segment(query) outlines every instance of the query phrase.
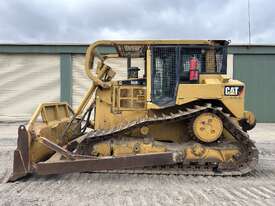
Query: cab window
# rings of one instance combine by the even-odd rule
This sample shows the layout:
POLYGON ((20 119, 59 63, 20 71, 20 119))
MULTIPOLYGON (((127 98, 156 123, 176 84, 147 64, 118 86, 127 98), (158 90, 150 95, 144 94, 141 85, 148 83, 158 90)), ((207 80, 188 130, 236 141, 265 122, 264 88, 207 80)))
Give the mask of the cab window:
POLYGON ((206 47, 204 48, 181 48, 180 51, 180 81, 183 82, 195 82, 199 80, 199 75, 202 74, 215 74, 219 73, 224 74, 226 73, 226 51, 223 46, 218 48, 214 47, 206 47))

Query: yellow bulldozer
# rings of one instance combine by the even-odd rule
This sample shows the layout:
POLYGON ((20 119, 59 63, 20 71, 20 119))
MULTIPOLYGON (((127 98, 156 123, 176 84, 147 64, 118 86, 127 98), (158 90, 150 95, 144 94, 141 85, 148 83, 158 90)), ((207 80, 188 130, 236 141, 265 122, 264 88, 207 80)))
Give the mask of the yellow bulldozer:
POLYGON ((44 103, 40 104, 26 126, 22 125, 18 128, 18 144, 14 154, 14 160, 13 173, 9 180, 14 181, 27 175, 32 174, 44 175, 77 172, 105 172, 159 174, 213 175, 230 176, 246 174, 255 169, 258 161, 258 152, 253 141, 249 137, 247 131, 255 127, 256 121, 253 113, 244 109, 245 84, 227 76, 227 49, 229 42, 224 40, 145 40, 143 41, 98 41, 90 45, 87 50, 85 60, 85 70, 88 77, 92 80, 89 88, 77 109, 73 110, 67 103, 44 103))

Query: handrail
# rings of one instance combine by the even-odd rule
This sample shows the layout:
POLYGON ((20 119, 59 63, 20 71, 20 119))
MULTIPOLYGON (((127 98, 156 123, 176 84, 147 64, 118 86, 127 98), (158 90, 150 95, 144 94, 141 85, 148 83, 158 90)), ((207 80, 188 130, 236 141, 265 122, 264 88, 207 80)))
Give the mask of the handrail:
MULTIPOLYGON (((97 46, 102 44, 102 42, 101 41, 97 41, 89 46, 86 52, 85 59, 85 71, 87 75, 95 84, 99 85, 103 84, 103 81, 98 77, 91 72, 91 70, 93 69, 94 59, 95 55, 96 57, 96 52, 95 50, 97 46)), ((102 62, 105 60, 101 59, 102 62)), ((99 55, 98 57, 100 58, 99 55)))

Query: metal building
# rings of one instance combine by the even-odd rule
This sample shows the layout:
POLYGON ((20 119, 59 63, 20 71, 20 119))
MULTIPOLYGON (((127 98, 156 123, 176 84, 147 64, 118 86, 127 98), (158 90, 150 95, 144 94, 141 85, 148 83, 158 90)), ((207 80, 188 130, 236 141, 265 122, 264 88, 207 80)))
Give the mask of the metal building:
MULTIPOLYGON (((0 44, 0 121, 14 121, 27 120, 33 112, 38 103, 49 101, 66 101, 76 107, 84 93, 91 83, 84 73, 84 54, 88 45, 70 44, 64 44, 60 45, 52 44, 0 44)), ((275 45, 231 45, 229 48, 228 63, 228 75, 245 82, 246 84, 246 108, 255 112, 258 122, 275 122, 275 111, 272 106, 275 105, 275 96, 273 91, 275 87, 275 45)))
POLYGON ((246 83, 246 97, 245 102, 247 110, 251 110, 255 113, 258 122, 275 122, 275 112, 274 108, 275 102, 275 95, 274 91, 275 87, 275 45, 232 45, 229 49, 229 53, 234 54, 233 77, 242 81, 246 83))

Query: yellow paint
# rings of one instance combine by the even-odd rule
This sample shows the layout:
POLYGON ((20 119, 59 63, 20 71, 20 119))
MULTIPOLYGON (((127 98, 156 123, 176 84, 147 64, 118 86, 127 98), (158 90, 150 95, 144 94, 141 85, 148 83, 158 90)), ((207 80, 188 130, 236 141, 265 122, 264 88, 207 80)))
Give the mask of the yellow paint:
MULTIPOLYGON (((138 154, 158 153, 163 152, 172 151, 170 148, 169 143, 164 143, 158 144, 153 141, 146 142, 141 139, 129 139, 125 139, 115 140, 114 142, 108 141, 102 142, 95 145, 92 149, 91 154, 97 156, 110 156, 112 151, 112 156, 122 156, 138 154)), ((190 144, 186 144, 182 143, 181 147, 178 147, 178 151, 182 151, 185 159, 187 160, 194 161, 201 159, 205 160, 210 159, 215 160, 221 162, 227 162, 234 161, 234 155, 238 155, 240 152, 238 148, 232 146, 224 149, 220 148, 210 147, 197 143, 190 144)))
POLYGON ((224 149, 216 148, 211 148, 206 146, 206 147, 200 144, 196 143, 189 147, 188 147, 184 150, 186 159, 192 161, 202 159, 207 160, 205 159, 209 159, 216 160, 222 162, 234 161, 233 157, 241 152, 236 148, 228 148, 224 149))
POLYGON ((142 128, 141 126, 140 133, 145 136, 149 134, 149 128, 147 126, 143 126, 142 128))
POLYGON ((126 124, 139 118, 145 117, 146 116, 148 112, 144 109, 134 110, 113 110, 112 95, 113 89, 110 89, 106 90, 98 90, 96 93, 96 101, 95 122, 95 129, 108 129, 116 127, 120 126, 118 125, 126 124))
POLYGON ((142 110, 146 110, 146 87, 138 85, 128 85, 130 86, 124 85, 126 86, 114 86, 112 90, 113 97, 112 102, 112 109, 113 111, 117 111, 136 110, 134 111, 142 110))
POLYGON ((186 136, 187 132, 186 123, 181 122, 169 123, 161 124, 150 125, 149 128, 149 136, 155 137, 153 138, 156 140, 164 140, 169 141, 169 140, 174 142, 179 143, 183 142, 183 140, 186 140, 186 136))
POLYGON ((245 111, 244 113, 244 117, 247 121, 247 123, 249 123, 251 125, 255 124, 256 120, 256 118, 254 114, 250 111, 245 111))
POLYGON ((137 154, 155 153, 164 152, 166 151, 166 148, 163 146, 157 146, 152 143, 146 144, 142 142, 138 141, 126 141, 122 144, 120 143, 116 143, 112 145, 113 151, 113 155, 116 156, 121 156, 137 154))
POLYGON ((224 96, 224 86, 245 86, 242 82, 235 80, 229 79, 229 77, 225 75, 215 75, 201 74, 199 84, 179 84, 178 89, 176 103, 177 105, 181 105, 197 100, 201 99, 208 100, 218 100, 222 102, 236 117, 240 119, 243 118, 244 112, 244 90, 240 96, 224 96))
POLYGON ((91 151, 91 155, 96 156, 110 156, 111 154, 111 147, 110 142, 102 142, 100 143, 99 143, 93 146, 93 150, 91 151))
POLYGON ((97 144, 93 146, 91 153, 92 155, 99 156, 110 156, 112 151, 112 156, 121 156, 138 154, 155 153, 165 152, 167 149, 162 145, 155 145, 152 141, 146 142, 145 143, 143 139, 135 139, 131 138, 133 139, 126 139, 116 140, 112 142, 110 141, 105 141, 97 144))
POLYGON ((200 140, 208 143, 216 141, 221 135, 223 130, 223 124, 220 118, 216 115, 212 113, 204 113, 196 117, 196 118, 193 123, 193 130, 196 137, 200 140))
POLYGON ((39 137, 44 137, 57 144, 62 146, 74 138, 79 134, 80 128, 74 122, 71 127, 66 133, 64 141, 61 139, 64 129, 69 122, 69 118, 73 115, 73 111, 67 103, 44 103, 39 105, 31 119, 28 124, 28 130, 30 138, 30 158, 32 162, 37 162, 50 155, 54 153, 54 152, 50 150, 45 146, 40 143, 39 137), (40 115, 43 121, 37 120, 40 115))

